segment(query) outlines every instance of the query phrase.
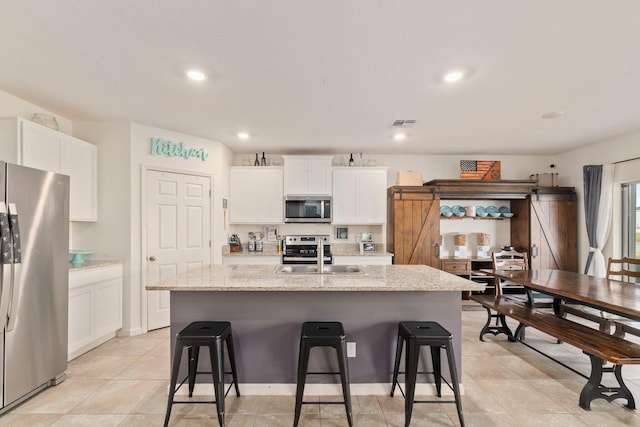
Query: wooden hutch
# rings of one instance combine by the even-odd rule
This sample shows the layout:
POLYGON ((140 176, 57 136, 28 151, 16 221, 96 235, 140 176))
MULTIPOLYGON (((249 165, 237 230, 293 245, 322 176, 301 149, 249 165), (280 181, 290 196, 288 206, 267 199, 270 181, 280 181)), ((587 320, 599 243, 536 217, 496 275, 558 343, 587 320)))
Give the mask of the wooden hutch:
POLYGON ((517 250, 529 252, 531 269, 557 269, 577 271, 577 205, 575 189, 571 187, 536 187, 536 181, 521 180, 482 181, 478 180, 432 180, 421 186, 394 186, 388 188, 387 249, 394 254, 394 264, 424 264, 462 275, 471 274, 471 266, 440 258, 441 237, 440 232, 440 202, 444 200, 508 200, 515 215, 511 218, 500 218, 510 222, 510 242, 517 250))

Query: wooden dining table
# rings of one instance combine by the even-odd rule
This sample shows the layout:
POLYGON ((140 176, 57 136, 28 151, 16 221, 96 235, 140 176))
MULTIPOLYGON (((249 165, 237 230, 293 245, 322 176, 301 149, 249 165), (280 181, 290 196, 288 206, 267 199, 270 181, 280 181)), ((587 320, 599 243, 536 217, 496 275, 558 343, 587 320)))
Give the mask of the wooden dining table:
POLYGON ((553 296, 558 300, 563 299, 568 302, 578 303, 635 320, 640 321, 640 284, 631 283, 614 280, 568 271, 547 269, 549 270, 484 270, 482 271, 501 279, 522 285, 529 289, 553 296))
MULTIPOLYGON (((533 300, 530 291, 536 291, 552 296, 554 300, 554 312, 558 315, 561 302, 580 304, 611 313, 636 321, 640 321, 640 284, 625 282, 581 274, 576 272, 550 269, 546 270, 481 270, 495 277, 501 279, 524 286, 527 290, 529 295, 529 305, 533 300)), ((622 364, 615 364, 611 366, 605 366, 602 359, 588 352, 591 360, 591 373, 588 377, 551 356, 521 341, 522 343, 588 379, 587 383, 581 392, 579 402, 580 406, 585 409, 590 409, 590 402, 595 399, 602 398, 610 402, 618 398, 627 399, 627 407, 635 410, 635 402, 631 392, 624 382, 622 374, 622 364), (614 387, 606 387, 600 383, 603 373, 613 373, 618 384, 614 387)), ((594 329, 594 338, 600 332, 594 329)), ((521 322, 519 329, 524 326, 521 322)))

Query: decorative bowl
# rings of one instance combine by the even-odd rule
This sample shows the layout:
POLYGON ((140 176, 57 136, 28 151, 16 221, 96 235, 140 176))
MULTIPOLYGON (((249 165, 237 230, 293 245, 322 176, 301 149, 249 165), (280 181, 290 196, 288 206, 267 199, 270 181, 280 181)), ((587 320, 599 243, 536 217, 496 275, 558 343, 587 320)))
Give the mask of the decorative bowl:
POLYGON ((502 214, 499 212, 490 212, 489 215, 494 218, 497 218, 501 216, 502 214))
POLYGON ((463 211, 459 212, 456 212, 456 216, 460 217, 464 217, 465 216, 465 212, 463 211))
POLYGON ((506 213, 503 213, 502 215, 507 218, 510 218, 514 216, 514 213, 510 212, 506 213))
POLYGON ((485 212, 483 211, 481 212, 476 212, 476 215, 480 217, 486 217, 489 215, 485 212))
POLYGON ((454 214, 450 211, 442 213, 442 216, 447 217, 452 217, 453 215, 454 214))

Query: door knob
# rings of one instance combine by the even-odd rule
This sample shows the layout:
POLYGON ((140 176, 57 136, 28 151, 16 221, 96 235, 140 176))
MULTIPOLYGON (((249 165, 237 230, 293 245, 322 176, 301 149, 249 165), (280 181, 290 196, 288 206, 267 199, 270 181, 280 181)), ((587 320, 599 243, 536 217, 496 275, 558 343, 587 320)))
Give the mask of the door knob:
POLYGON ((154 256, 150 256, 149 259, 149 261, 156 261, 156 257, 154 256))

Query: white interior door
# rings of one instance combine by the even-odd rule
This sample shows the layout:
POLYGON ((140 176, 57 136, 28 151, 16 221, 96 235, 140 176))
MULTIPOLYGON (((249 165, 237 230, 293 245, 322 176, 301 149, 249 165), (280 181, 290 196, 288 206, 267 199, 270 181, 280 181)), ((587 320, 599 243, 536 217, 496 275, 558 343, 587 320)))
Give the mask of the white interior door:
MULTIPOLYGON (((149 170, 147 174, 147 277, 148 283, 156 283, 166 278, 193 268, 198 268, 211 262, 211 228, 210 195, 211 181, 209 177, 149 170)), ((147 328, 150 330, 168 326, 170 322, 169 309, 169 291, 147 291, 147 328)))

